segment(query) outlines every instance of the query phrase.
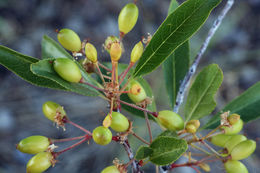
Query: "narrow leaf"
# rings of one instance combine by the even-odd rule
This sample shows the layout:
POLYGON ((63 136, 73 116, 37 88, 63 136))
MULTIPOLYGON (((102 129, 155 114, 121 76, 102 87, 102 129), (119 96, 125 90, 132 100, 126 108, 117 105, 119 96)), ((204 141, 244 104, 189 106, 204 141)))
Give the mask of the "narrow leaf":
POLYGON ((158 137, 164 136, 167 137, 178 137, 177 133, 174 131, 169 130, 165 130, 165 131, 158 135, 158 137))
POLYGON ((37 86, 51 88, 56 89, 63 90, 67 91, 67 89, 55 82, 45 78, 37 76, 30 71, 30 65, 39 61, 38 59, 28 56, 22 54, 8 48, 0 45, 0 64, 6 67, 6 68, 14 73, 26 81, 37 86))
POLYGON ((150 161, 157 165, 165 165, 170 164, 177 160, 188 148, 187 142, 185 140, 172 137, 168 137, 162 136, 155 139, 150 146, 151 149, 152 147, 153 152, 150 157, 150 161))
POLYGON ((214 109, 216 107, 216 103, 214 99, 214 97, 223 80, 223 74, 220 68, 215 64, 211 64, 203 69, 198 75, 192 85, 188 95, 187 100, 185 107, 185 114, 186 122, 190 120, 191 119, 199 119, 205 116, 210 114, 214 109))
POLYGON ((151 41, 145 50, 134 71, 134 76, 141 76, 150 72, 156 69, 169 55, 173 53, 173 51, 187 40, 201 27, 208 17, 212 9, 218 5, 222 0, 188 0, 178 7, 174 12, 169 15, 161 25, 154 35, 151 41))
MULTIPOLYGON (((256 84, 251 87, 242 94, 233 100, 223 108, 221 112, 229 111, 232 113, 236 113, 240 115, 242 120, 245 122, 249 122, 256 119, 260 117, 260 113, 259 109, 260 105, 260 82, 257 82, 256 84)), ((209 121, 203 128, 210 128, 208 129, 214 128, 218 126, 220 122, 220 113, 218 113, 211 119, 209 121)))
POLYGON ((35 74, 37 75, 53 81, 59 84, 68 90, 82 95, 89 96, 96 96, 100 95, 100 93, 94 89, 84 84, 80 83, 71 83, 64 80, 55 72, 52 66, 52 63, 49 63, 55 59, 45 59, 31 65, 31 71, 35 74))
POLYGON ((144 159, 150 156, 153 152, 153 151, 150 147, 144 146, 140 146, 137 151, 136 154, 135 159, 140 160, 144 159))

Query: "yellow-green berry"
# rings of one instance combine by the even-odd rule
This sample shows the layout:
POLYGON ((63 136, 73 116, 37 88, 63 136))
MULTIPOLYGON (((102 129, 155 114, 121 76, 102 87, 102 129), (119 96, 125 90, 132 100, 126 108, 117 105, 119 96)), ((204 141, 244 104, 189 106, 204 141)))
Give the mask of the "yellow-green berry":
POLYGON ((196 133, 197 129, 193 124, 187 124, 185 128, 186 132, 191 133, 196 133))
MULTIPOLYGON (((129 127, 129 122, 127 118, 122 114, 118 112, 112 112, 112 121, 110 126, 114 131, 119 132, 125 132, 129 127)), ((111 115, 106 115, 109 116, 111 115)))
POLYGON ((114 36, 110 36, 108 37, 107 37, 103 46, 108 53, 110 53, 111 45, 114 43, 119 42, 120 42, 120 44, 123 49, 122 41, 121 43, 119 39, 117 38, 119 37, 114 36))
POLYGON ((226 143, 232 136, 233 135, 218 134, 220 135, 213 136, 210 138, 209 139, 210 142, 215 145, 220 147, 224 147, 226 143))
POLYGON ((53 157, 51 153, 47 152, 43 152, 39 153, 34 156, 28 161, 26 171, 28 173, 41 173, 45 171, 52 165, 51 161, 53 160, 53 157))
POLYGON ((114 166, 109 166, 102 170, 101 173, 120 173, 116 166, 112 165, 114 166))
POLYGON ((248 173, 248 171, 245 165, 239 161, 233 160, 228 160, 228 161, 224 163, 224 167, 226 171, 226 173, 248 173))
POLYGON ((141 41, 139 41, 134 47, 132 50, 131 55, 131 62, 135 63, 135 62, 139 60, 142 55, 143 51, 143 45, 141 41))
POLYGON ((58 75, 68 82, 77 83, 81 80, 82 76, 79 68, 75 62, 69 59, 65 58, 57 58, 53 63, 54 70, 58 73, 58 75))
POLYGON ((110 54, 111 60, 116 62, 117 61, 120 59, 122 53, 122 49, 120 43, 116 42, 117 43, 112 43, 110 50, 110 54))
POLYGON ((229 116, 228 119, 229 123, 232 125, 233 125, 239 121, 240 119, 240 115, 237 114, 233 114, 229 116))
POLYGON ((161 110, 158 114, 158 117, 157 117, 160 124, 167 129, 170 130, 174 131, 181 130, 184 128, 184 122, 181 116, 176 113, 172 111, 166 110, 162 111, 161 110))
POLYGON ((243 122, 240 118, 237 122, 229 127, 226 126, 222 127, 224 131, 225 134, 230 135, 239 133, 242 129, 243 127, 243 122))
POLYGON ((81 41, 78 35, 73 30, 69 29, 63 29, 59 31, 57 36, 58 40, 63 47, 68 50, 73 52, 77 52, 81 50, 81 41))
POLYGON ((110 143, 112 139, 112 135, 111 131, 107 128, 102 126, 100 126, 98 127, 93 130, 93 135, 92 133, 93 139, 97 144, 102 145, 106 145, 110 143))
POLYGON ((224 147, 227 149, 228 153, 232 153, 231 152, 236 145, 237 145, 243 141, 247 140, 247 138, 243 135, 233 135, 226 143, 224 147))
POLYGON ((119 31, 123 33, 123 34, 127 34, 128 32, 132 30, 132 29, 135 25, 137 21, 139 12, 138 9, 138 8, 134 3, 130 3, 126 5, 125 5, 121 11, 119 15, 118 20, 119 31))
POLYGON ((97 61, 97 51, 95 47, 95 46, 90 43, 87 43, 85 46, 85 52, 87 59, 94 63, 98 62, 97 61))
POLYGON ((49 139, 47 137, 43 136, 31 136, 22 140, 18 143, 17 148, 18 150, 24 153, 32 154, 36 154, 44 151, 47 150, 47 149, 50 144, 49 139))
POLYGON ((131 80, 133 81, 130 81, 128 85, 128 90, 131 92, 127 93, 127 94, 130 99, 135 103, 137 103, 142 102, 145 98, 146 100, 147 96, 146 93, 144 89, 141 85, 140 83, 135 80, 131 80))
POLYGON ((59 119, 62 119, 66 114, 66 113, 63 108, 63 107, 56 103, 51 101, 48 101, 44 103, 42 107, 42 110, 45 116, 45 117, 54 122, 55 122, 55 120, 56 116, 60 116, 59 119))
POLYGON ((248 157, 255 151, 256 147, 256 142, 252 140, 246 140, 238 144, 232 149, 231 154, 232 160, 240 160, 244 159, 248 157))

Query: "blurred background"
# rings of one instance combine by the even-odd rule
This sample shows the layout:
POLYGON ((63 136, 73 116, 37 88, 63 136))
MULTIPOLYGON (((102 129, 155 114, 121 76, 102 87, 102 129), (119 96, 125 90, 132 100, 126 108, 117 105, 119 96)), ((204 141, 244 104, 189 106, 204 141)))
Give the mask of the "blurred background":
MULTIPOLYGON (((26 82, 4 68, 0 65, 0 173, 8 173, 25 172, 27 161, 32 157, 16 150, 15 145, 20 140, 31 135, 42 135, 52 138, 64 138, 82 135, 81 131, 68 125, 66 131, 56 129, 52 123, 44 117, 40 107, 46 101, 51 100, 63 105, 70 119, 92 131, 96 126, 100 124, 108 111, 106 102, 99 98, 85 97, 74 94, 37 87, 26 82)), ((41 57, 41 40, 44 34, 56 39, 55 29, 70 28, 77 32, 82 39, 87 38, 97 47, 99 58, 103 61, 110 61, 107 53, 102 51, 102 45, 106 37, 110 35, 118 35, 117 18, 121 8, 130 1, 126 0, 54 0, 0 0, 0 45, 4 45, 22 53, 39 58, 41 57)), ((201 68, 211 63, 218 63, 224 73, 224 81, 217 96, 218 105, 216 110, 220 110, 227 103, 260 80, 260 0, 236 0, 234 5, 213 39, 200 65, 201 68)), ((128 160, 122 146, 113 142, 107 146, 97 146, 91 141, 61 155, 57 164, 46 172, 52 173, 57 172, 69 173, 88 172, 100 172, 103 168, 112 164, 113 159, 128 160)), ((125 38, 123 42, 126 50, 125 54, 120 61, 128 63, 131 49, 141 38, 149 33, 153 34, 167 15, 170 0, 138 0, 138 5, 140 13, 138 21, 135 27, 125 38)), ((163 81, 161 67, 146 77, 153 90, 158 110, 169 109, 168 99, 163 81)), ((205 24, 191 40, 191 59, 193 59, 206 36, 207 32, 226 1, 224 0, 220 6, 214 10, 205 24)), ((248 138, 256 140, 260 133, 259 119, 244 126, 244 133, 248 138)), ((144 125, 145 121, 130 114, 125 113, 133 122, 137 134, 147 139, 148 134, 144 125)), ((250 173, 256 173, 259 166, 260 151, 259 146, 253 156, 243 161, 247 166, 250 173)), ((211 165, 212 172, 225 172, 219 163, 211 165)), ((130 142, 134 150, 141 144, 134 139, 130 138, 130 142)), ((156 124, 151 124, 155 136, 161 131, 156 124)), ((147 172, 155 172, 153 166, 148 164, 143 168, 147 172)), ((177 169, 172 172, 194 172, 187 168, 177 169)), ((65 146, 59 144, 60 148, 71 145, 67 142, 65 146)))

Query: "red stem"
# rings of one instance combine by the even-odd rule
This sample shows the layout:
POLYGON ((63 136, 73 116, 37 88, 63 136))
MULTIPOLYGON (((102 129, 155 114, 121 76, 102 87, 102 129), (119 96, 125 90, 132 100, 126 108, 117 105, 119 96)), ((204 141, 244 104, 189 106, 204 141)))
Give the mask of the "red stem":
POLYGON ((110 72, 111 72, 113 71, 102 64, 98 62, 99 66, 106 70, 110 72))
POLYGON ((86 129, 79 125, 69 120, 67 120, 66 123, 68 123, 74 126, 83 131, 91 136, 92 136, 92 133, 86 129))
POLYGON ((106 92, 104 89, 100 88, 97 87, 89 83, 83 81, 83 77, 80 81, 80 83, 87 85, 97 90, 102 92, 106 92))
POLYGON ((119 75, 120 83, 119 81, 119 86, 120 86, 122 82, 123 82, 125 77, 131 68, 132 68, 134 64, 135 63, 131 62, 130 63, 125 71, 119 75), (122 76, 122 77, 121 78, 121 76, 122 76))
POLYGON ((146 109, 140 107, 133 104, 131 104, 121 100, 116 100, 121 103, 129 106, 134 108, 148 113, 152 115, 156 118, 158 117, 158 113, 157 112, 153 112, 146 109))
POLYGON ((62 139, 50 139, 51 143, 64 142, 76 140, 81 139, 86 137, 84 136, 80 136, 76 137, 62 139))

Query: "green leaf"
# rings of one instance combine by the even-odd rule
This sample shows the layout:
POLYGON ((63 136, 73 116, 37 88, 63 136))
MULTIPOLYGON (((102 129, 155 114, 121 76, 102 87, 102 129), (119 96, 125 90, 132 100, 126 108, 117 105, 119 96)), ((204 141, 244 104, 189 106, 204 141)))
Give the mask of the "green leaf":
POLYGON ((67 91, 67 89, 55 82, 45 78, 37 76, 30 71, 30 65, 39 61, 38 59, 28 56, 22 54, 8 48, 0 45, 0 64, 4 66, 9 70, 11 71, 26 81, 37 86, 50 88, 55 89, 63 90, 67 91))
MULTIPOLYGON (((139 77, 134 80, 136 80, 140 83, 146 92, 147 96, 153 99, 154 99, 153 96, 154 97, 152 90, 150 86, 147 82, 147 81, 142 78, 143 77, 139 77)), ((143 111, 138 110, 129 106, 122 104, 121 103, 122 108, 126 110, 134 115, 144 118, 144 114, 143 111)), ((120 97, 120 99, 126 102, 134 104, 130 99, 127 94, 122 94, 120 97)), ((154 100, 153 100, 151 104, 147 106, 147 109, 154 112, 156 111, 156 105, 154 100)), ((150 119, 154 119, 153 116, 149 116, 150 119)))
POLYGON ((150 161, 157 165, 165 165, 170 164, 177 160, 188 148, 187 142, 185 140, 172 137, 171 137, 162 136, 155 139, 149 147, 153 149, 153 152, 150 157, 150 161))
POLYGON ((52 66, 52 63, 49 63, 55 59, 45 59, 31 65, 31 71, 35 74, 37 75, 53 81, 59 84, 68 90, 82 95, 89 96, 96 96, 100 95, 100 93, 94 89, 84 84, 80 83, 71 83, 64 80, 55 72, 52 66))
POLYGON ((159 133, 158 137, 164 136, 167 137, 176 137, 177 139, 178 136, 176 132, 174 131, 168 130, 163 131, 160 135, 159 133))
MULTIPOLYGON (((229 111, 232 113, 236 113, 240 115, 242 120, 245 122, 249 122, 256 119, 260 117, 260 113, 259 109, 260 105, 260 82, 257 82, 256 84, 251 87, 242 94, 233 100, 223 108, 221 112, 229 111)), ((218 113, 210 120, 209 121, 203 128, 206 128, 211 129, 217 127, 220 123, 220 113, 218 113)))
POLYGON ((223 80, 223 74, 221 70, 218 66, 217 64, 211 64, 203 69, 198 75, 192 85, 188 95, 187 100, 185 107, 185 114, 186 122, 190 120, 191 119, 199 119, 205 116, 210 114, 214 109, 216 107, 216 103, 214 99, 214 97, 223 80))
POLYGON ((153 152, 153 151, 150 147, 144 146, 140 146, 137 151, 136 154, 135 159, 140 160, 144 159, 150 156, 153 152))
MULTIPOLYGON (((163 66, 164 76, 166 89, 168 94, 171 108, 173 109, 174 107, 177 95, 181 82, 185 76, 189 68, 189 41, 186 41, 180 46, 164 61, 163 66)), ((172 13, 178 6, 178 4, 176 0, 172 0, 170 5, 169 7, 168 14, 172 13)))
MULTIPOLYGON (((44 35, 44 36, 41 43, 42 49, 42 57, 43 59, 56 58, 68 58, 72 60, 74 60, 74 58, 58 43, 51 38, 46 35, 44 35)), ((82 66, 76 61, 75 62, 79 67, 82 75, 85 81, 90 83, 98 87, 102 86, 87 73, 86 72, 82 66)))
POLYGON ((212 9, 218 5, 222 0, 188 0, 178 7, 174 12, 169 15, 161 25, 154 35, 148 46, 146 48, 136 67, 133 76, 141 76, 150 72, 156 69, 169 55, 173 53, 174 50, 186 41, 201 27, 208 17, 212 9))

